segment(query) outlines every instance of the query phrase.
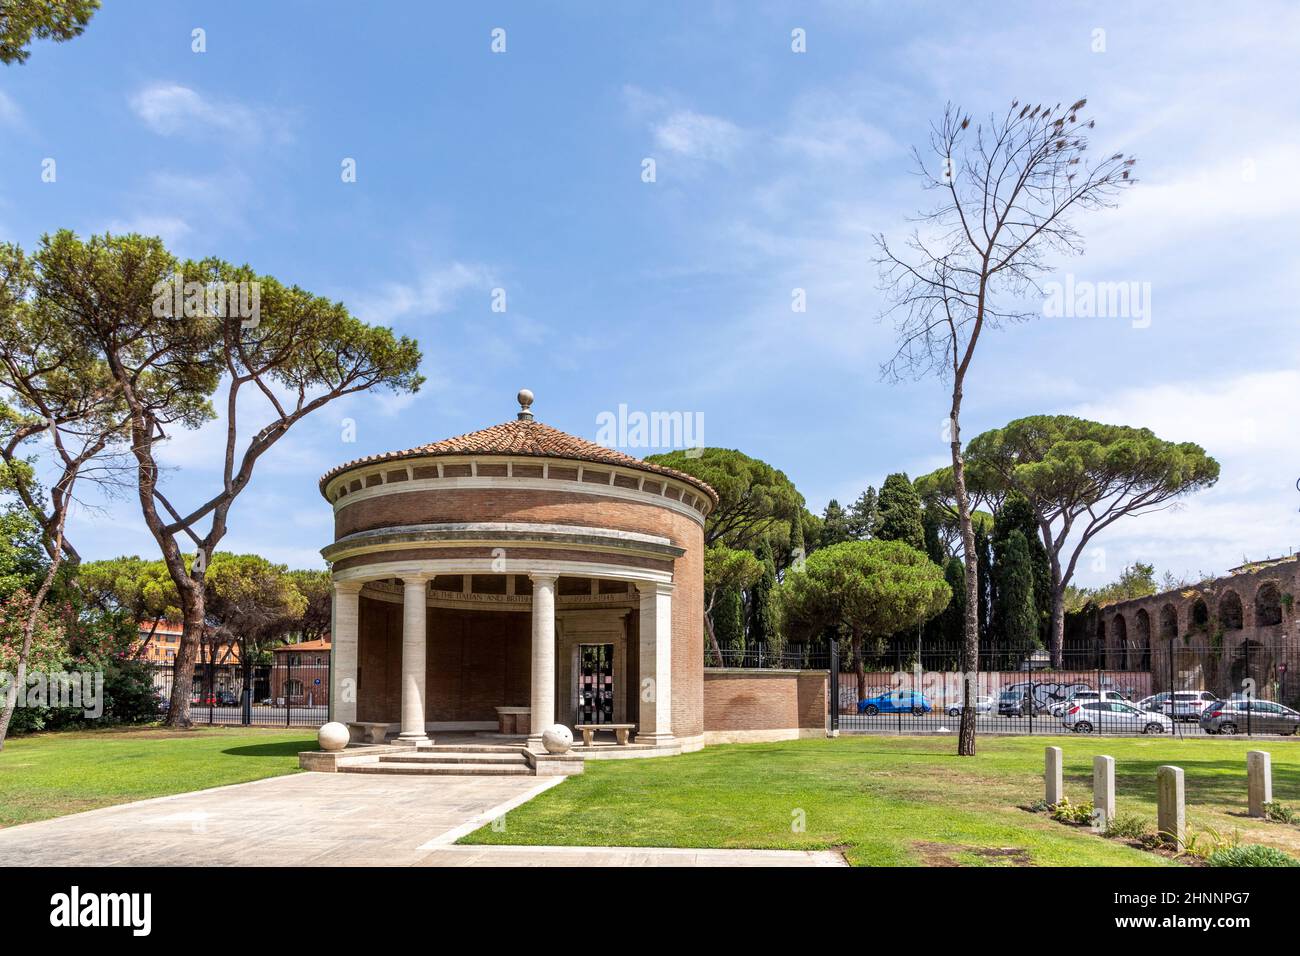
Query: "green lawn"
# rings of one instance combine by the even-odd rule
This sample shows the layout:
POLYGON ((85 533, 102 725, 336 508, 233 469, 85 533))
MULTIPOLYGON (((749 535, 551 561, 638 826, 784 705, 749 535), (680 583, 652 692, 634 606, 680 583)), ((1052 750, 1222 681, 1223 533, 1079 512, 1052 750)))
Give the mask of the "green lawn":
POLYGON ((298 771, 298 751, 316 749, 315 733, 301 729, 286 731, 249 728, 205 728, 184 732, 141 727, 136 729, 44 734, 8 739, 0 756, 0 828, 135 800, 255 780, 298 771))
POLYGON ((1043 748, 1051 743, 1064 747, 1067 796, 1075 802, 1091 800, 1091 758, 1098 753, 1116 757, 1118 812, 1140 814, 1155 823, 1155 767, 1169 762, 1184 767, 1190 824, 1229 833, 1238 829, 1244 842, 1265 842, 1300 854, 1300 828, 1246 819, 1245 754, 1250 749, 1269 749, 1273 756, 1275 800, 1300 805, 1300 745, 1291 741, 1047 738, 981 738, 976 758, 956 758, 953 738, 842 737, 766 744, 720 746, 675 758, 587 762, 586 771, 507 814, 504 830, 480 829, 460 841, 468 843, 728 847, 807 849, 842 847, 851 863, 862 865, 1161 865, 1166 859, 1017 808, 1042 799, 1043 748), (802 818, 806 829, 796 833, 792 825, 802 818))

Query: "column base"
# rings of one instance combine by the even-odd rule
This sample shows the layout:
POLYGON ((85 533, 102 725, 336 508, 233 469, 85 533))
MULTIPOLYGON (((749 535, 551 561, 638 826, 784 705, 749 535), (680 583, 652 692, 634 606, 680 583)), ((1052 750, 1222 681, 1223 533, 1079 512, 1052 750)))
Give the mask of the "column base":
POLYGON ((677 740, 673 734, 669 733, 664 734, 644 733, 636 733, 633 743, 640 744, 658 746, 664 746, 676 744, 677 740))
POLYGON ((399 745, 410 746, 418 746, 422 744, 432 744, 433 740, 426 734, 422 732, 418 733, 400 733, 394 742, 399 745))
POLYGON ((546 749, 543 743, 541 734, 531 734, 527 737, 526 746, 531 752, 538 753, 547 753, 546 749))

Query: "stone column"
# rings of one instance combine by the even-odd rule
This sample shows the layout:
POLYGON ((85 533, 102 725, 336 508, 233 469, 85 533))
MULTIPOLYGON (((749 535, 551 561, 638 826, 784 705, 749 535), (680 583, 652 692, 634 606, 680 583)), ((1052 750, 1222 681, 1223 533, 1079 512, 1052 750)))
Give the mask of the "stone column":
POLYGON ((1045 794, 1045 802, 1049 805, 1054 805, 1060 803, 1064 795, 1063 789, 1062 748, 1054 746, 1045 747, 1045 767, 1044 772, 1045 794))
POLYGON ((556 575, 529 574, 533 585, 532 608, 532 639, 530 729, 527 746, 536 751, 544 750, 541 741, 543 732, 555 723, 555 688, 556 676, 555 643, 555 595, 556 575))
POLYGON ((1271 757, 1269 752, 1259 751, 1249 751, 1247 755, 1248 791, 1249 816, 1261 818, 1266 816, 1265 804, 1272 803, 1271 757))
POLYGON ((1158 832, 1168 840, 1181 844, 1184 838, 1185 828, 1185 807, 1184 774, 1182 769, 1174 766, 1160 766, 1157 771, 1157 789, 1158 811, 1157 824, 1158 832))
POLYGON ((665 744, 674 741, 671 727, 672 597, 673 585, 658 583, 637 584, 640 597, 639 630, 639 656, 640 682, 638 690, 639 712, 636 743, 665 744))
POLYGON ((1112 756, 1096 755, 1093 762, 1094 825, 1099 829, 1106 829, 1115 817, 1115 762, 1112 756))
POLYGON ((426 668, 428 575, 412 574, 403 577, 404 590, 401 671, 401 724, 399 740, 417 744, 429 739, 426 732, 426 668))
POLYGON ((346 723, 357 720, 357 685, 359 626, 359 597, 363 584, 359 582, 335 582, 333 586, 333 600, 331 620, 331 681, 329 707, 331 720, 346 723))

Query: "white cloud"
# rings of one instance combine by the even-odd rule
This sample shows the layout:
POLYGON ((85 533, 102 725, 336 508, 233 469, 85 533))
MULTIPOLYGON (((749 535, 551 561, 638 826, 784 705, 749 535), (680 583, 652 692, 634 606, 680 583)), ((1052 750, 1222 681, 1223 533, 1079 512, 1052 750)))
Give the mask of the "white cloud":
POLYGON ((657 147, 683 157, 726 163, 741 149, 747 135, 739 126, 721 117, 707 115, 690 110, 677 110, 653 126, 654 143, 657 147))
POLYGON ((268 139, 282 140, 287 137, 283 118, 261 109, 254 109, 234 101, 210 99, 189 87, 174 83, 160 82, 145 87, 131 96, 130 105, 137 116, 155 133, 165 136, 179 136, 191 139, 218 139, 246 145, 264 142, 268 139))
POLYGON ((21 126, 23 122, 23 112, 16 102, 4 91, 0 89, 0 124, 15 127, 21 126))
POLYGON ((388 324, 402 318, 431 316, 450 310, 458 298, 467 290, 477 289, 484 293, 484 310, 489 307, 488 292, 496 284, 490 269, 480 264, 453 262, 447 265, 428 269, 411 281, 392 281, 381 284, 377 289, 352 295, 346 299, 353 313, 366 322, 388 324))
POLYGON ((169 247, 173 245, 191 232, 190 224, 179 217, 162 215, 160 216, 140 215, 126 220, 114 219, 107 225, 105 230, 94 231, 106 231, 119 235, 130 233, 139 233, 143 235, 160 237, 169 247))

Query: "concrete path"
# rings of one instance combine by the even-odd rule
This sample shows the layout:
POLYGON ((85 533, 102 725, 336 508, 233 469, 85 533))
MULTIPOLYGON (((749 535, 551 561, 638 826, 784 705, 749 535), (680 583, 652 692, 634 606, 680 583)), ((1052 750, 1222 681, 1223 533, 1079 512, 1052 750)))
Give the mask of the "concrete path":
POLYGON ((654 865, 691 866, 779 866, 844 865, 841 856, 830 852, 560 847, 453 847, 454 840, 503 815, 516 807, 565 778, 466 776, 391 777, 379 775, 301 773, 250 783, 142 801, 0 830, 0 867, 74 865, 197 866, 428 865, 441 866, 603 866, 654 865))

